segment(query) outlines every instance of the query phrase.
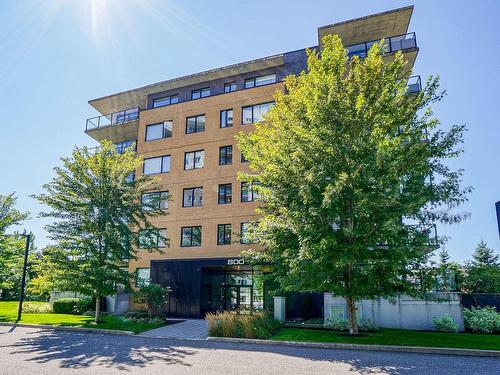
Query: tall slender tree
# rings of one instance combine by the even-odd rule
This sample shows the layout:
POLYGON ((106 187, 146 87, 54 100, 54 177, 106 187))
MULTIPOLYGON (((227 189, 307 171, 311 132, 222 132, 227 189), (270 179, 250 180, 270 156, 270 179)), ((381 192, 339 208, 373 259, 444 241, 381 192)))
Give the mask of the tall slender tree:
POLYGON ((468 261, 465 266, 466 275, 464 284, 467 291, 471 293, 500 293, 500 269, 499 254, 495 255, 494 250, 488 246, 484 240, 481 240, 477 246, 472 256, 472 260, 468 261))
POLYGON ((373 45, 365 59, 349 58, 338 36, 325 36, 320 52, 308 51, 308 71, 285 79, 285 91, 275 93, 275 106, 251 134, 240 133, 237 138, 245 158, 249 160, 252 173, 240 175, 240 179, 254 181, 259 194, 261 219, 250 236, 263 245, 263 250, 251 252, 252 261, 272 264, 274 277, 284 290, 328 291, 346 298, 350 334, 357 334, 355 300, 380 296, 391 296, 401 292, 415 292, 415 272, 426 258, 425 254, 434 248, 429 236, 429 229, 435 221, 458 222, 463 217, 450 211, 465 200, 469 188, 460 187, 461 171, 453 171, 446 164, 446 159, 459 156, 464 126, 453 126, 447 131, 441 129, 429 106, 443 97, 438 91, 438 79, 430 77, 423 92, 409 96, 406 85, 410 72, 401 51, 386 61, 384 55, 384 42, 373 45))
POLYGON ((96 322, 100 321, 101 298, 115 292, 117 283, 131 288, 131 276, 122 264, 131 259, 136 259, 138 246, 149 251, 160 250, 157 243, 167 241, 149 219, 163 213, 154 199, 141 199, 145 193, 159 190, 157 179, 150 176, 143 176, 133 179, 129 178, 142 164, 142 160, 131 148, 122 154, 118 153, 112 143, 105 141, 93 152, 86 148, 75 148, 71 157, 62 158, 62 166, 55 168, 56 176, 44 187, 45 193, 34 196, 42 203, 46 204, 51 210, 41 214, 42 217, 50 217, 57 220, 53 223, 45 226, 55 244, 44 256, 50 256, 53 272, 51 276, 59 288, 78 292, 96 297, 96 322))

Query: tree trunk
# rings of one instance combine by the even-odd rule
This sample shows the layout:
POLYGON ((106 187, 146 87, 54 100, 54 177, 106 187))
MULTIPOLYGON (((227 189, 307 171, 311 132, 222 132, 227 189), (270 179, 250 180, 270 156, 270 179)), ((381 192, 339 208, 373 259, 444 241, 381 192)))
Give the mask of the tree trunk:
POLYGON ((97 323, 101 322, 101 298, 100 293, 96 293, 96 297, 95 314, 95 323, 97 323))
POLYGON ((356 314, 355 300, 352 297, 348 296, 349 297, 345 297, 345 298, 347 305, 349 333, 351 335, 357 335, 358 333, 358 328, 356 314))

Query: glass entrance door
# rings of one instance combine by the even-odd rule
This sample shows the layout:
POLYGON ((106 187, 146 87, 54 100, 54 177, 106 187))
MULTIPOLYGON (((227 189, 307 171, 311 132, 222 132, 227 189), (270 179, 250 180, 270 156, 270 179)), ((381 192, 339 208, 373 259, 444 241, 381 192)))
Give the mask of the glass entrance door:
POLYGON ((225 310, 250 310, 251 308, 252 286, 238 286, 225 286, 225 290, 226 302, 225 310))

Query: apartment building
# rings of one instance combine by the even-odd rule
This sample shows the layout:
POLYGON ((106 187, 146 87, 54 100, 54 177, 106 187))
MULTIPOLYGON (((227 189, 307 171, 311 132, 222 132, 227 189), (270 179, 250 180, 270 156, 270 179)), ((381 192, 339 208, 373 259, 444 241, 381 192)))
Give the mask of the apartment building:
MULTIPOLYGON (((139 250, 139 260, 129 262, 129 270, 136 273, 139 280, 149 280, 170 287, 172 291, 167 306, 167 315, 183 317, 201 317, 207 312, 225 309, 267 308, 270 301, 265 285, 258 279, 263 269, 245 264, 240 253, 252 247, 245 238, 245 232, 250 222, 257 220, 255 196, 251 184, 237 180, 237 172, 250 170, 233 137, 239 132, 250 132, 272 107, 274 92, 284 89, 283 80, 287 75, 297 74, 306 69, 306 48, 167 80, 88 101, 102 116, 87 120, 86 133, 97 141, 106 139, 115 142, 118 151, 135 143, 137 153, 145 158, 143 168, 135 173, 159 176, 162 190, 150 193, 160 197, 160 207, 165 210, 165 215, 154 219, 154 223, 170 241, 162 253, 151 253, 139 250)), ((408 29, 413 7, 407 7, 318 28, 318 39, 313 49, 320 49, 320 39, 327 34, 339 34, 351 56, 365 57, 372 44, 384 37, 386 58, 390 60, 396 51, 403 51, 410 70, 419 51, 414 33, 409 33, 408 29)), ((409 91, 420 91, 420 77, 413 77, 408 87, 409 91)))

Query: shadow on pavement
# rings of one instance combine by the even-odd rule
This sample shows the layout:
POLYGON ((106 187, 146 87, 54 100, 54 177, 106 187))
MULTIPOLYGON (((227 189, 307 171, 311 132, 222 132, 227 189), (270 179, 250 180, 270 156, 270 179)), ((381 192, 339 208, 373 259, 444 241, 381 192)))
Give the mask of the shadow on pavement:
MULTIPOLYGON (((189 365, 182 360, 186 357, 194 353, 191 349, 177 349, 171 346, 166 342, 157 341, 139 340, 135 337, 61 331, 47 329, 39 331, 28 331, 15 342, 9 345, 0 345, 0 348, 11 348, 11 354, 22 354, 30 356, 27 360, 42 363, 57 361, 61 363, 60 368, 84 368, 95 366, 113 367, 126 371, 132 367, 145 367, 150 361, 160 361, 164 364, 189 365)), ((13 326, 10 332, 16 331, 13 326)))
MULTIPOLYGON (((30 330, 17 328, 1 338, 0 349, 11 355, 20 355, 24 360, 42 364, 54 361, 62 368, 94 368, 100 366, 130 371, 136 368, 155 364, 184 366, 207 365, 205 361, 222 363, 229 358, 235 361, 248 361, 247 366, 263 361, 261 365, 256 364, 256 368, 262 368, 267 373, 286 373, 291 371, 285 366, 291 357, 328 364, 334 364, 346 369, 348 373, 365 374, 381 373, 393 375, 422 374, 459 374, 494 373, 499 364, 495 358, 475 358, 420 354, 308 348, 283 346, 227 343, 199 340, 158 339, 136 336, 124 336, 51 330, 30 330), (284 359, 275 358, 284 367, 266 368, 266 360, 271 360, 269 355, 277 354, 284 359), (8 344, 3 339, 10 335, 14 335, 7 340, 8 344)), ((228 373, 237 373, 235 368, 223 368, 228 373)))

